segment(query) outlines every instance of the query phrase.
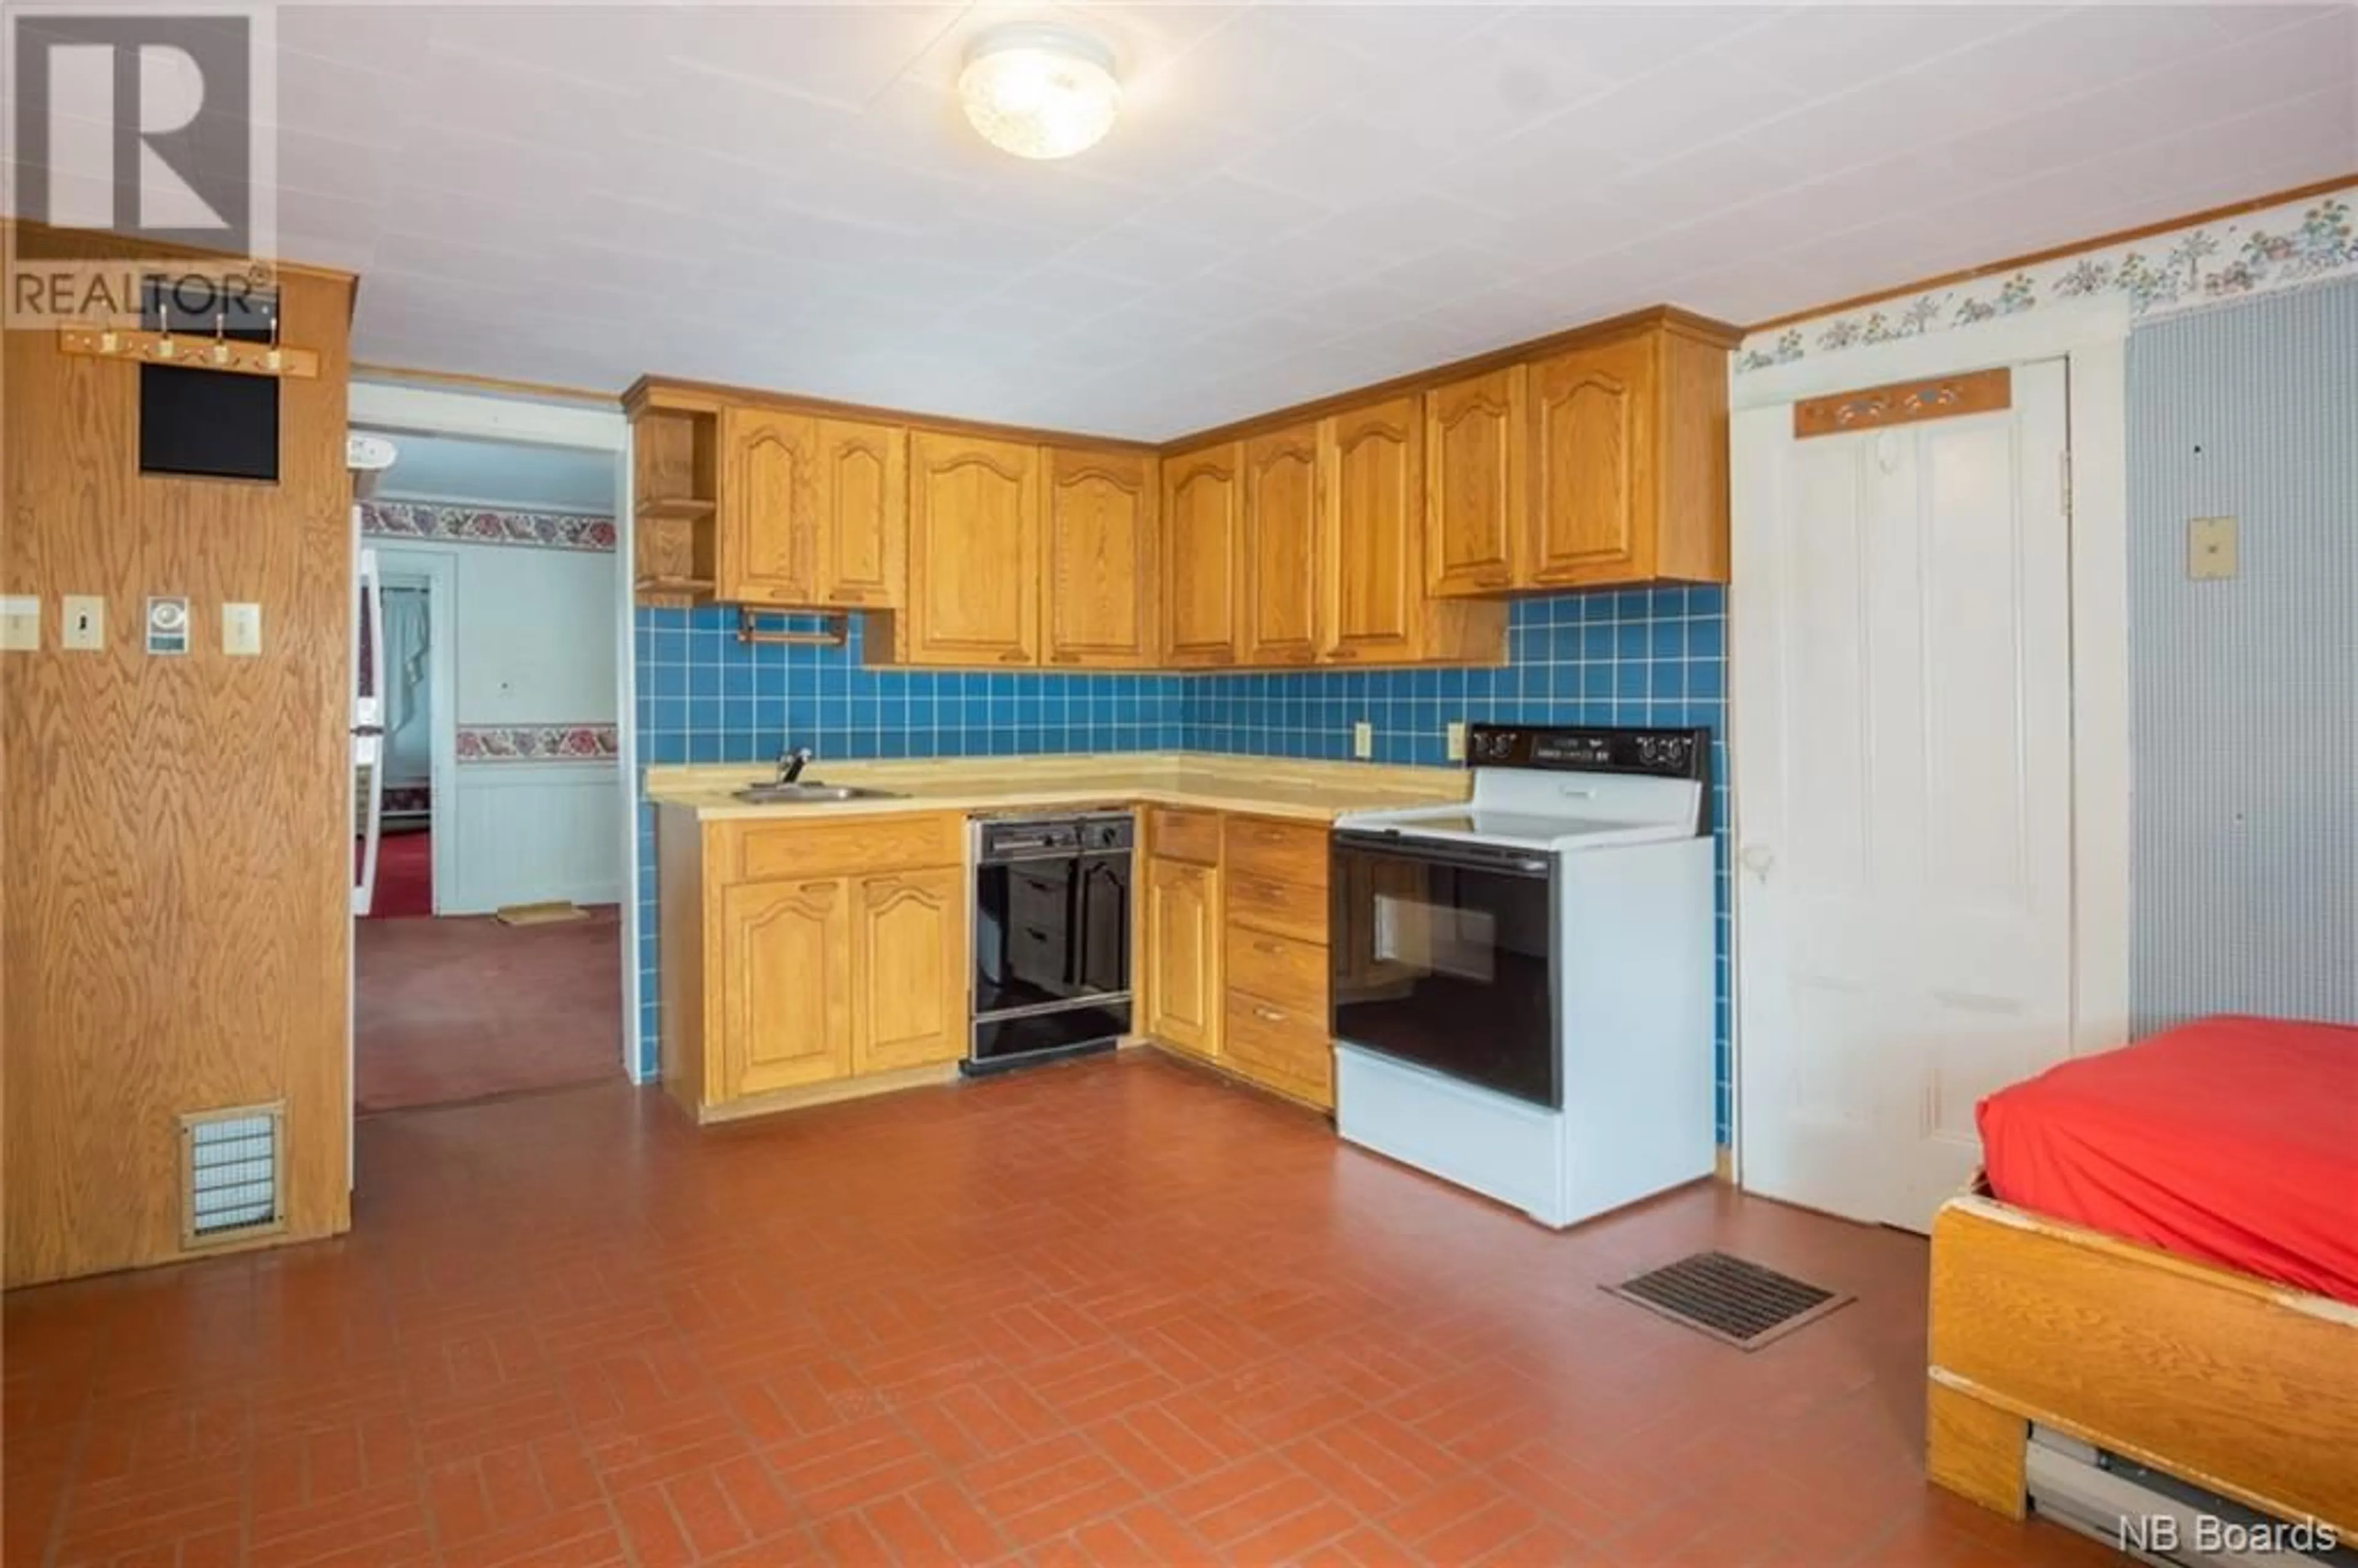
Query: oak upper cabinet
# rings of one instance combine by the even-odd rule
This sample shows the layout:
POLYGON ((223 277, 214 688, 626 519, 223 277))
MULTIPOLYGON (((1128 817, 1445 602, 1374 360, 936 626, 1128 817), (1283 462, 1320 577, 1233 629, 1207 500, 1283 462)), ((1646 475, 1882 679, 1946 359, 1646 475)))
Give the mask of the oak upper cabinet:
POLYGON ((1151 664, 1156 656, 1155 523, 1159 503, 1156 460, 1149 453, 1054 448, 1048 449, 1047 508, 1044 536, 1045 663, 1051 666, 1133 668, 1151 664))
POLYGON ((1165 458, 1162 463, 1162 664, 1176 667, 1227 666, 1238 662, 1241 626, 1238 614, 1240 518, 1239 448, 1232 442, 1165 458))
POLYGON ((1422 424, 1420 399, 1412 394, 1348 410, 1322 420, 1320 445, 1324 466, 1320 493, 1323 602, 1321 654, 1326 659, 1347 663, 1412 662, 1425 655, 1420 622, 1425 600, 1422 568, 1422 424))
POLYGON ((1313 422, 1247 439, 1242 449, 1242 663, 1257 665, 1313 664, 1319 654, 1318 426, 1313 422))
POLYGON ((953 867, 869 875, 856 884, 850 943, 851 991, 850 1071, 866 1074, 953 1061, 966 1054, 967 891, 964 871, 953 867))
POLYGON ((1523 581, 1535 589, 1663 581, 1727 580, 1727 342, 1724 337, 1673 317, 1628 333, 1574 347, 1535 362, 1531 368, 1531 454, 1532 521, 1523 581))
POLYGON ((804 1087, 844 1076, 851 1070, 850 882, 840 877, 808 881, 753 882, 726 887, 719 896, 717 936, 721 971, 730 977, 720 1033, 720 1097, 733 1098, 804 1087))
POLYGON ((902 596, 906 527, 906 433, 900 427, 829 419, 755 405, 728 405, 719 414, 720 474, 717 506, 718 598, 730 602, 795 609, 891 608, 902 596))
POLYGON ((809 416, 760 406, 729 406, 719 410, 720 471, 718 502, 718 597, 728 602, 809 607, 821 601, 821 542, 813 506, 817 422, 809 416))
POLYGON ((916 665, 1032 665, 1039 664, 1039 600, 1043 491, 1039 447, 965 435, 918 429, 910 436, 908 593, 905 609, 882 630, 884 661, 916 665))
POLYGON ((1144 1033, 1163 1043, 1207 1058, 1218 1055, 1223 1000, 1221 919, 1218 869, 1156 856, 1147 861, 1144 909, 1147 1017, 1144 1033))
POLYGON ((1514 589, 1530 514, 1526 472, 1529 450, 1528 367, 1512 365, 1432 389, 1425 399, 1425 586, 1436 597, 1483 595, 1514 589))
POLYGON ((812 510, 820 542, 820 605, 853 609, 888 609, 901 604, 904 591, 907 526, 907 431, 903 427, 825 418, 817 421, 812 510))

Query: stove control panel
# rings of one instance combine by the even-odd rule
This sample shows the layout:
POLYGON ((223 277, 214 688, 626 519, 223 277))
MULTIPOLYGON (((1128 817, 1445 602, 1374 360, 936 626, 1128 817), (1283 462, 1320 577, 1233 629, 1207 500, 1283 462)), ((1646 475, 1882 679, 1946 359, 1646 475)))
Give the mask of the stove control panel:
POLYGON ((1475 724, 1469 728, 1466 752, 1468 765, 1639 774, 1688 780, 1708 780, 1711 730, 1704 727, 1668 729, 1595 726, 1498 726, 1475 724))

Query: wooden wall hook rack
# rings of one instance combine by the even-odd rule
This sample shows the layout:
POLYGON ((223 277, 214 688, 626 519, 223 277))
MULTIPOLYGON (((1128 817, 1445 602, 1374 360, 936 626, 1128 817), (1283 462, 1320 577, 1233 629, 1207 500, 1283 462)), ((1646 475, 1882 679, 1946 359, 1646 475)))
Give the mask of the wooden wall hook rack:
POLYGON ((319 373, 319 354, 313 350, 187 332, 168 334, 141 330, 68 327, 59 329, 60 349, 64 353, 281 378, 315 379, 319 373))

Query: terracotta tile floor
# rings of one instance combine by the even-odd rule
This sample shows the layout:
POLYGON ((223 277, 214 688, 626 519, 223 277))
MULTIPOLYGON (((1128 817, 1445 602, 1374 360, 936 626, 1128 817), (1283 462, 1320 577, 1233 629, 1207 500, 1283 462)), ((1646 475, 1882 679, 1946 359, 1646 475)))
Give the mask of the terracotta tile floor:
POLYGON ((5 1310, 7 1564, 545 1565, 844 1563, 2036 1563, 2115 1561, 2050 1524, 2012 1525, 1928 1488, 1919 1474, 1924 1244, 1702 1188, 1561 1237, 1336 1142, 1320 1121, 1151 1057, 1098 1062, 695 1133, 653 1094, 610 1086, 373 1119, 361 1128, 358 1230, 338 1242, 12 1294, 5 1310), (1600 1293, 1596 1283, 1713 1243, 1858 1292, 1859 1303, 1755 1356, 1732 1351, 1600 1293))
POLYGON ((621 934, 617 909, 601 905, 579 922, 511 927, 489 916, 362 920, 356 923, 355 1103, 363 1113, 603 1081, 622 1082, 621 934))

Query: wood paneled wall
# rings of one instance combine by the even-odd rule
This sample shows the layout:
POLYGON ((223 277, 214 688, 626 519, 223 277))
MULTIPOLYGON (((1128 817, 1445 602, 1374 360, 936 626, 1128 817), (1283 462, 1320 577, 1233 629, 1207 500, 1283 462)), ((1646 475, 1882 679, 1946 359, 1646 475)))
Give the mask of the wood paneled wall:
POLYGON ((352 567, 344 449, 352 278, 311 271, 281 277, 285 341, 320 353, 319 377, 283 383, 278 484, 144 477, 136 470, 137 367, 59 352, 53 331, 6 330, 0 385, 5 531, 0 531, 0 592, 41 596, 42 650, 0 654, 0 858, 8 888, 0 946, 0 1065, 5 1065, 5 1283, 13 1285, 174 1260, 181 1253, 180 1115, 227 1105, 284 1101, 289 1241, 347 1228, 350 784, 346 733, 352 567), (149 657, 141 647, 146 597, 188 595, 193 631, 187 655, 149 657), (104 652, 61 652, 59 595, 104 596, 104 652), (263 605, 263 654, 233 660, 221 652, 221 604, 239 600, 263 605))

